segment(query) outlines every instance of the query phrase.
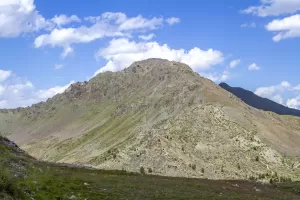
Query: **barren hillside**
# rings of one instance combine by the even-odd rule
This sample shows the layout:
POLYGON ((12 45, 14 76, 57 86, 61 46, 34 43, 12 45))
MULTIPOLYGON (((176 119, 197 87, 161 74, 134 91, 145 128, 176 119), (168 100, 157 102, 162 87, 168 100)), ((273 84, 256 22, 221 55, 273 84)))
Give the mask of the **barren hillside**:
POLYGON ((83 164, 104 169, 124 169, 128 171, 139 171, 141 167, 160 175, 191 177, 203 177, 215 179, 226 178, 232 178, 243 179, 252 177, 264 180, 268 180, 275 175, 279 178, 290 177, 294 180, 299 180, 300 154, 300 119, 296 117, 282 116, 273 113, 260 111, 247 105, 231 94, 209 80, 201 77, 185 64, 158 59, 149 59, 133 63, 130 67, 120 72, 107 72, 98 75, 88 82, 74 84, 63 93, 56 96, 46 102, 35 105, 31 107, 12 110, 2 110, 0 114, 0 132, 13 140, 34 157, 48 161, 62 162, 83 164))

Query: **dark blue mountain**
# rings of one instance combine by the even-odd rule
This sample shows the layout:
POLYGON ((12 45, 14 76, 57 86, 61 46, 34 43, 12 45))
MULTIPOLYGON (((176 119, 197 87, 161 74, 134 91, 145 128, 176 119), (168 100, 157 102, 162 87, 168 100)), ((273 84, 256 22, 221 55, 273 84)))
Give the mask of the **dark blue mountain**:
POLYGON ((220 83, 220 86, 224 89, 241 99, 244 102, 250 106, 259 109, 266 111, 271 111, 278 114, 283 115, 285 115, 300 116, 300 110, 289 108, 280 104, 277 103, 269 99, 260 97, 252 92, 239 87, 232 87, 225 83, 220 83))

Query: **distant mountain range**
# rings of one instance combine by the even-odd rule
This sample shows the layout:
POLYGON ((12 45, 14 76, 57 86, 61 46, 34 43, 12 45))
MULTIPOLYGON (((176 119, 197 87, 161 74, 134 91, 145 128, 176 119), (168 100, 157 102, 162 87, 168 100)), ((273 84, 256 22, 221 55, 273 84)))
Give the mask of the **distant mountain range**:
POLYGON ((260 97, 252 92, 239 87, 232 87, 225 83, 220 83, 220 86, 224 89, 233 94, 239 98, 247 104, 255 108, 260 109, 266 111, 271 111, 278 114, 283 115, 285 115, 300 116, 300 110, 289 108, 273 101, 269 99, 260 97))

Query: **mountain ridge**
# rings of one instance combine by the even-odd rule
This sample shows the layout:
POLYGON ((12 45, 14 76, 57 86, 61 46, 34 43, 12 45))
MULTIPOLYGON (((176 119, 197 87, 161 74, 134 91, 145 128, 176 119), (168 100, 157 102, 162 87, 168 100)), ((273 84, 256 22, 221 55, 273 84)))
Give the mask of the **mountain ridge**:
POLYGON ((289 108, 285 106, 275 102, 267 98, 265 98, 261 97, 250 91, 239 87, 232 87, 225 83, 220 83, 219 85, 224 89, 233 94, 239 98, 244 102, 249 105, 258 109, 261 109, 265 111, 269 111, 282 115, 291 115, 295 116, 300 117, 300 110, 289 108))
POLYGON ((32 156, 46 161, 76 164, 81 164, 102 169, 116 169, 137 172, 141 167, 150 168, 156 175, 190 177, 202 177, 214 179, 244 179, 253 176, 258 178, 262 174, 279 172, 281 176, 288 176, 297 180, 298 162, 300 139, 299 135, 300 119, 287 116, 279 116, 273 113, 267 113, 248 106, 239 99, 212 82, 200 76, 185 64, 159 59, 149 59, 134 63, 123 71, 102 73, 93 78, 88 82, 72 84, 64 93, 59 94, 43 103, 34 105, 32 107, 0 112, 0 132, 13 140, 32 156))

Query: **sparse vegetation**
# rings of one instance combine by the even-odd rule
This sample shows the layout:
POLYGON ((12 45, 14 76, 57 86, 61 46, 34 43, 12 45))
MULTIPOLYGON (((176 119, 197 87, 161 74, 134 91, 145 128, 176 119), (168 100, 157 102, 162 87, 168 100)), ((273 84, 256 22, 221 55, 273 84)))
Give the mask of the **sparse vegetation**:
MULTIPOLYGON (((118 171, 91 170, 81 167, 74 167, 59 165, 51 163, 40 162, 26 155, 16 147, 10 147, 3 144, 3 138, 0 137, 0 199, 6 200, 17 199, 22 199, 26 200, 34 199, 39 200, 68 199, 72 198, 81 199, 146 199, 193 199, 202 200, 215 198, 218 199, 234 199, 253 200, 253 187, 261 190, 261 192, 255 193, 256 197, 263 200, 275 199, 281 196, 291 199, 295 199, 299 198, 298 189, 300 187, 299 183, 294 183, 280 184, 280 187, 269 185, 262 185, 258 183, 243 181, 230 181, 180 178, 153 176, 149 175, 146 176, 135 173, 129 173, 124 170, 118 171), (223 196, 215 196, 220 194, 221 192, 223 196), (239 185, 235 188, 233 185, 239 185)), ((145 170, 143 166, 140 169, 141 174, 145 174, 145 170)), ((288 178, 279 178, 279 181, 288 181, 288 178)), ((203 174, 204 168, 200 168, 203 174)), ((190 164, 191 168, 196 165, 190 164)), ((152 169, 148 168, 149 174, 152 169)))
MULTIPOLYGON (((126 68, 125 72, 115 72, 102 73, 85 83, 75 83, 64 93, 58 95, 43 103, 31 107, 3 111, 0 115, 0 128, 2 132, 12 138, 16 138, 16 142, 27 141, 22 143, 30 155, 36 156, 45 161, 66 161, 72 163, 80 163, 107 169, 120 169, 124 167, 129 171, 139 171, 139 166, 144 165, 146 174, 150 174, 149 165, 154 169, 155 174, 216 179, 239 179, 245 177, 250 173, 257 177, 265 171, 278 171, 281 176, 289 176, 294 180, 299 180, 299 171, 296 166, 293 171, 290 166, 292 162, 290 156, 286 157, 285 165, 273 163, 279 159, 274 152, 279 152, 275 145, 265 145, 274 143, 272 137, 282 133, 282 138, 287 138, 289 132, 299 129, 299 120, 283 116, 279 116, 250 109, 237 98, 228 98, 229 93, 223 90, 212 82, 201 77, 185 65, 158 59, 150 59, 139 63, 136 73, 132 73, 132 67, 126 68), (259 136, 268 130, 269 135, 259 144, 259 136), (164 81, 159 82, 159 88, 157 81, 159 77, 164 77, 164 81), (267 129, 276 124, 276 128, 272 131, 267 129), (18 133, 22 129, 26 133, 18 133)), ((290 148, 287 141, 282 141, 277 145, 286 147, 287 155, 293 153, 295 149, 290 148)), ((299 159, 294 158, 294 163, 299 163, 299 159)), ((294 133, 288 141, 293 141, 294 133)))
POLYGON ((196 164, 189 164, 189 167, 193 169, 194 170, 196 170, 196 164))
POLYGON ((146 173, 144 167, 141 167, 140 170, 140 174, 145 175, 146 173))
POLYGON ((6 195, 4 194, 15 197, 20 197, 22 196, 21 189, 18 185, 17 183, 17 179, 16 178, 12 176, 11 171, 10 173, 8 169, 3 169, 3 167, 1 171, 0 169, 0 197, 6 195))

